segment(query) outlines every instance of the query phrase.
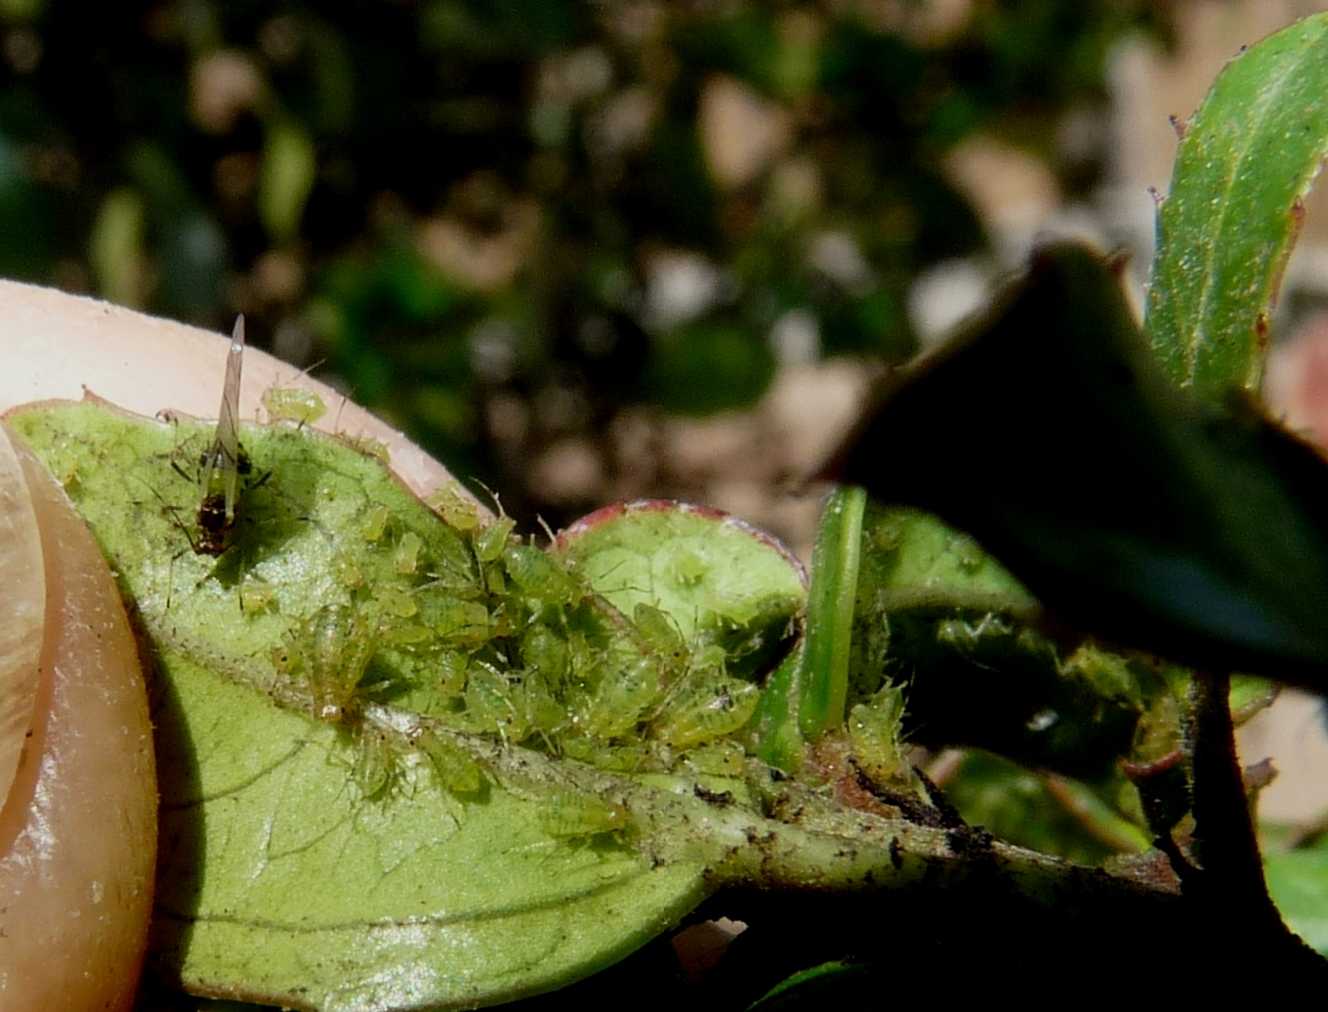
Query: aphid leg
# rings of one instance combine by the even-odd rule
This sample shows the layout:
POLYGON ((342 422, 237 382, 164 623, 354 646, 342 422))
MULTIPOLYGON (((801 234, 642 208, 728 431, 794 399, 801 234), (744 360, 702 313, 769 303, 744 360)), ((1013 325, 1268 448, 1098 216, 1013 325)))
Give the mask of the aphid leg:
POLYGON ((556 536, 548 523, 541 515, 537 515, 536 520, 539 525, 545 533, 549 541, 550 546, 556 542, 556 536))

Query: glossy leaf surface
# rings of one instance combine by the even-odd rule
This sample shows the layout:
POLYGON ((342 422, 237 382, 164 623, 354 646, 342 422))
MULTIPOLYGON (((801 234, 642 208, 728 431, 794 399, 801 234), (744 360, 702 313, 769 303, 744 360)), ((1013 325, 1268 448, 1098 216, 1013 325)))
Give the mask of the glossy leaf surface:
POLYGON ((1320 14, 1302 20, 1242 52, 1221 73, 1200 109, 1183 127, 1171 188, 1158 216, 1158 252, 1152 268, 1146 328, 1152 348, 1172 380, 1208 400, 1220 400, 1233 387, 1258 392, 1272 313, 1286 263, 1304 217, 1304 201, 1328 151, 1328 108, 1322 100, 1328 85, 1328 15, 1320 14))

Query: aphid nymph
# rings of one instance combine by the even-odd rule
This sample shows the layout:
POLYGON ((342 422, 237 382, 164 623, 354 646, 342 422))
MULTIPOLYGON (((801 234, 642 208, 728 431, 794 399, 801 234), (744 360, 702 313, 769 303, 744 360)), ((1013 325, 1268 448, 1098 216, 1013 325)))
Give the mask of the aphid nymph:
POLYGON ((198 537, 194 545, 195 553, 219 556, 227 550, 234 525, 240 475, 248 475, 252 466, 238 439, 239 398, 241 371, 245 339, 243 314, 236 319, 229 350, 215 438, 200 460, 200 485, 201 499, 197 514, 198 537))

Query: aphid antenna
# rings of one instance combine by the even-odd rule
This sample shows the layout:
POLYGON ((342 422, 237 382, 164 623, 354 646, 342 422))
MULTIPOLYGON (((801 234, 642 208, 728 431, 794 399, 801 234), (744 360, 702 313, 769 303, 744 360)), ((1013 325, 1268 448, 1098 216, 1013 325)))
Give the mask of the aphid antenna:
POLYGON ((543 531, 548 539, 549 546, 555 545, 557 538, 555 533, 542 515, 537 514, 536 521, 543 531))
POLYGON ((538 735, 542 741, 548 754, 556 756, 560 753, 554 741, 550 736, 550 734, 542 727, 536 729, 538 735))
POLYGON ((279 378, 275 379, 265 390, 279 389, 293 386, 300 379, 309 378, 312 371, 326 363, 327 358, 320 358, 292 375, 289 379, 283 380, 279 378))
MULTIPOLYGON (((276 379, 263 391, 264 395, 273 390, 296 387, 299 380, 309 378, 312 371, 326 364, 327 358, 319 358, 294 374, 287 380, 276 379)), ((254 418, 256 424, 259 420, 258 413, 263 400, 260 395, 259 403, 254 406, 254 418)), ((297 423, 295 431, 302 431, 306 423, 302 417, 297 423)), ((346 398, 342 394, 342 403, 338 411, 338 422, 340 415, 340 411, 346 403, 346 398)), ((273 421, 269 411, 269 422, 273 421)), ((318 391, 309 391, 316 395, 318 391)))
POLYGON ((491 499, 500 519, 507 516, 501 502, 500 495, 479 478, 472 475, 469 479, 481 488, 491 499))
POLYGON ((338 392, 341 399, 333 419, 332 427, 334 432, 340 432, 340 421, 345 407, 348 402, 348 398, 346 394, 338 392))

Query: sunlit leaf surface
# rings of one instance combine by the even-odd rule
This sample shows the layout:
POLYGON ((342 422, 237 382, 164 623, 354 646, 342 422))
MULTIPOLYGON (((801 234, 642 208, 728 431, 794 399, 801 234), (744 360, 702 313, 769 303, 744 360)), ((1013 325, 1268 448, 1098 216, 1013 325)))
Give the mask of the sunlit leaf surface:
POLYGON ((1157 253, 1150 280, 1146 329, 1153 351, 1173 380, 1207 399, 1219 399, 1234 387, 1257 393, 1269 340, 1270 322, 1282 275, 1305 214, 1304 201, 1328 151, 1328 106, 1321 100, 1328 85, 1328 15, 1320 14, 1302 20, 1242 52, 1224 70, 1193 117, 1184 123, 1171 188, 1159 212, 1157 253))

